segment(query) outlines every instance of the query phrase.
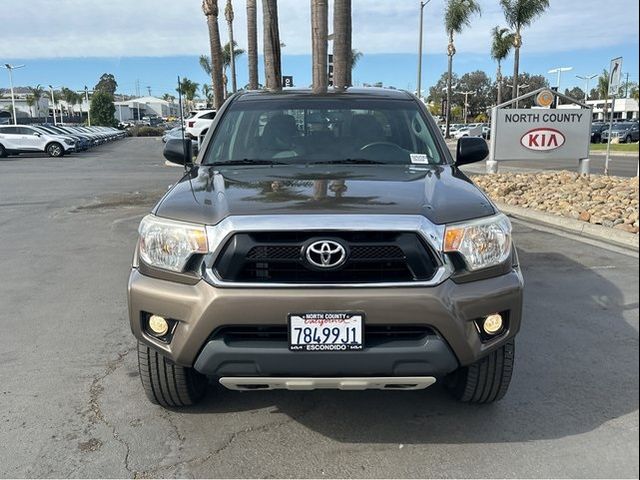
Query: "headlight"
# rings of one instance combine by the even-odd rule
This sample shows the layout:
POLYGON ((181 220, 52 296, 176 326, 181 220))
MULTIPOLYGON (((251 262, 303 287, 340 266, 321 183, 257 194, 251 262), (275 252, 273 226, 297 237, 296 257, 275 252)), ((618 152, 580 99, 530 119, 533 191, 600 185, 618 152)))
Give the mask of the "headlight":
POLYGON ((74 143, 74 141, 70 139, 64 139, 64 142, 68 145, 73 145, 74 143))
POLYGON ((444 243, 444 252, 457 252, 461 254, 469 270, 473 271, 497 265, 507 260, 511 252, 511 224, 508 218, 502 213, 494 216, 457 224, 448 225, 445 230, 444 243))
POLYGON ((140 257, 147 265, 177 272, 182 272, 192 255, 206 253, 208 249, 206 231, 203 225, 196 225, 159 218, 153 215, 147 215, 141 222, 139 228, 140 239, 139 244, 139 251, 140 257))

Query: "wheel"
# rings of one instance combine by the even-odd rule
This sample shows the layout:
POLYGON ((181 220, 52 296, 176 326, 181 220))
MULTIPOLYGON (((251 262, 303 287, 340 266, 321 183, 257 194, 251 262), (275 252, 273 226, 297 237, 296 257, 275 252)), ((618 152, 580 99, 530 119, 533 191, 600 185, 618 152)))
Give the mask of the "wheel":
POLYGON ((61 144, 57 143, 58 142, 53 142, 46 147, 46 153, 51 157, 62 157, 64 154, 64 150, 61 144))
POLYGON ((0 158, 4 158, 8 156, 8 155, 5 149, 1 144, 0 147, 0 158))
POLYGON ((629 135, 624 138, 624 142, 622 143, 630 143, 631 141, 631 136, 629 135))
POLYGON ((191 368, 178 366, 154 350, 138 342, 138 361, 139 373, 146 396, 152 403, 169 408, 189 406, 197 403, 204 396, 207 386, 207 378, 191 368))
POLYGON ((508 390, 513 370, 514 356, 514 341, 512 340, 473 364, 466 367, 462 367, 451 374, 445 379, 445 385, 455 398, 463 402, 478 403, 490 403, 502 399, 508 390))

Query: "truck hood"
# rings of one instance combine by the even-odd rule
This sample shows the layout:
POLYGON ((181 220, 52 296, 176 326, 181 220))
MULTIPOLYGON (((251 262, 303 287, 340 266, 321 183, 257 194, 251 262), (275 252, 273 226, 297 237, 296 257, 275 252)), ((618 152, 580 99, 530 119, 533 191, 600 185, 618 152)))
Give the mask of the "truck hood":
POLYGON ((332 214, 399 214, 422 215, 435 224, 451 223, 490 215, 496 213, 489 199, 455 166, 370 165, 347 166, 341 165, 265 166, 220 167, 196 166, 168 191, 154 209, 155 214, 162 217, 194 223, 214 225, 231 215, 332 214))

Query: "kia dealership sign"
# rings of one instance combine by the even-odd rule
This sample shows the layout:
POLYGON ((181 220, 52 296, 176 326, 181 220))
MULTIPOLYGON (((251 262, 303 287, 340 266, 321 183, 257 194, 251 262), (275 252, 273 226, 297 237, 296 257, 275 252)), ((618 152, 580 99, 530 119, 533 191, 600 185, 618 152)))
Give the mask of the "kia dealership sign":
POLYGON ((495 118, 492 119, 492 141, 493 159, 498 161, 511 160, 531 160, 578 159, 588 158, 590 140, 591 120, 591 110, 578 108, 572 109, 505 109, 494 109, 495 118))

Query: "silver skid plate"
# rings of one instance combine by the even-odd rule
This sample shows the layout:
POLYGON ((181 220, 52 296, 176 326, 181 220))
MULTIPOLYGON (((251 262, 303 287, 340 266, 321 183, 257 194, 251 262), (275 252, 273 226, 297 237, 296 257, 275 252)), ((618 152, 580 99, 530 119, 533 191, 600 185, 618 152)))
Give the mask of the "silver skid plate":
POLYGON ((421 377, 334 377, 330 378, 324 377, 223 377, 219 379, 220 384, 229 389, 246 391, 253 390, 271 390, 276 389, 299 390, 329 389, 350 390, 364 390, 368 389, 389 390, 417 390, 427 388, 437 380, 433 377, 421 377))

